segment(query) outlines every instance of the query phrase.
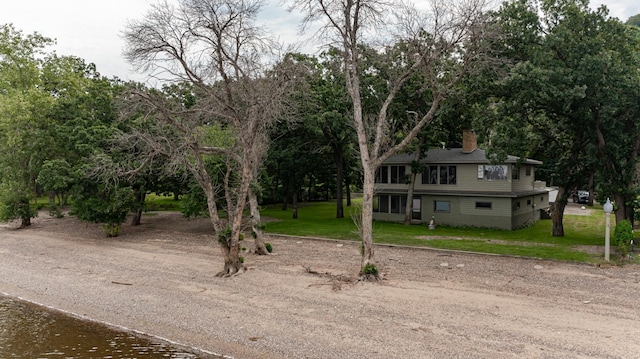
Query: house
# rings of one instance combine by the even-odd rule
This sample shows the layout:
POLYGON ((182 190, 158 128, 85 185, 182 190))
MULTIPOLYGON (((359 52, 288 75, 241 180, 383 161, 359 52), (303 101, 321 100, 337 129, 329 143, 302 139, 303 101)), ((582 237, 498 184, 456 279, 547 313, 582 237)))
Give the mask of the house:
MULTIPOLYGON (((495 228, 511 230, 527 226, 540 219, 542 210, 549 209, 549 193, 544 183, 535 180, 535 170, 542 162, 530 159, 521 159, 510 155, 503 163, 493 164, 487 159, 485 151, 477 147, 476 136, 470 131, 463 131, 463 148, 432 149, 419 161, 425 166, 425 170, 417 176, 414 187, 412 219, 413 223, 428 223, 433 217, 436 224, 495 228)), ((378 170, 376 176, 374 209, 373 218, 377 220, 397 222, 404 221, 411 169, 410 165, 415 156, 411 154, 401 154, 390 157, 378 170)))

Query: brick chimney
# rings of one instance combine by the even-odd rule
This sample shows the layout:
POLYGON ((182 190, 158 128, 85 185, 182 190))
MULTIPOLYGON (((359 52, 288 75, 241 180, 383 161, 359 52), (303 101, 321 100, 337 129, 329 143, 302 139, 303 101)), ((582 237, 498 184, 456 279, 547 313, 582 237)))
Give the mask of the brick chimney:
POLYGON ((467 154, 473 152, 477 147, 477 138, 473 131, 467 129, 463 131, 463 153, 467 154))

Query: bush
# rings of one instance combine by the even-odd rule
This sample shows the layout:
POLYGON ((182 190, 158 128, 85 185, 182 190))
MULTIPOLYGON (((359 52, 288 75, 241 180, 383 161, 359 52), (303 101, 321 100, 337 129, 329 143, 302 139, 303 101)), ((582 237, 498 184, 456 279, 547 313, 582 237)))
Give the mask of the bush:
POLYGON ((617 252, 623 259, 627 257, 629 250, 630 243, 633 238, 633 233, 631 224, 628 220, 624 220, 617 223, 614 233, 614 242, 617 246, 617 252))
POLYGON ((128 187, 117 187, 109 188, 97 186, 84 182, 84 186, 79 185, 74 189, 73 200, 73 210, 71 214, 76 215, 78 219, 84 221, 103 224, 102 228, 105 234, 109 237, 116 237, 119 233, 122 224, 125 220, 131 206, 133 199, 133 191, 128 187))
POLYGON ((20 187, 17 183, 11 182, 5 182, 0 185, 0 221, 8 222, 14 220, 21 219, 23 227, 30 224, 30 219, 36 217, 37 213, 37 209, 31 205, 30 200, 31 198, 27 191, 20 187))
POLYGON ((268 242, 265 243, 266 250, 270 253, 272 253, 273 248, 271 244, 268 242))
POLYGON ((364 275, 371 275, 376 276, 378 275, 378 271, 377 267, 373 264, 371 263, 369 263, 365 265, 362 271, 364 275))

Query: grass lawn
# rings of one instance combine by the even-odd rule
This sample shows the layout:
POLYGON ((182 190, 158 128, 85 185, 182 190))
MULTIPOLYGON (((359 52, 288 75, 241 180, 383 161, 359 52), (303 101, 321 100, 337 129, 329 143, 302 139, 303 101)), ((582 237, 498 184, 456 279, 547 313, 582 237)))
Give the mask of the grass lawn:
MULTIPOLYGON (((481 228, 467 228, 439 226, 434 230, 428 230, 426 224, 406 226, 401 224, 384 222, 374 222, 374 239, 375 243, 430 247, 435 248, 501 254, 581 262, 595 263, 603 261, 603 256, 590 254, 580 250, 575 246, 604 246, 605 217, 601 205, 594 205, 591 215, 564 215, 565 237, 551 237, 551 220, 540 220, 532 227, 511 231, 481 228)), ((352 219, 352 215, 358 216, 359 200, 354 198, 352 207, 344 207, 346 218, 335 219, 335 202, 301 203, 298 209, 298 219, 294 220, 290 209, 283 211, 280 205, 265 206, 260 215, 277 219, 277 221, 267 223, 266 232, 295 235, 359 241, 358 231, 352 219)), ((147 210, 156 211, 180 211, 180 201, 174 201, 173 197, 149 194, 146 199, 147 210)), ((44 207, 48 202, 48 198, 39 198, 37 203, 44 207)), ((611 236, 615 230, 615 221, 612 216, 611 236)), ((610 251, 615 252, 613 244, 610 251)))
MULTIPOLYGON (((551 220, 541 220, 531 227, 513 231, 479 228, 464 228, 439 226, 434 230, 428 230, 426 224, 406 226, 402 224, 383 222, 374 222, 374 242, 379 243, 394 244, 512 255, 582 262, 598 262, 603 260, 602 255, 594 255, 579 250, 574 246, 604 246, 605 217, 600 206, 594 206, 591 215, 564 215, 565 237, 551 237, 551 220)), ((298 210, 298 219, 292 219, 291 209, 283 211, 280 205, 268 206, 261 211, 262 215, 279 219, 267 224, 266 230, 273 233, 330 238, 348 240, 359 240, 358 233, 350 214, 358 209, 356 201, 353 207, 345 207, 345 219, 335 219, 335 202, 302 203, 298 210)), ((612 223, 611 233, 613 237, 614 226, 612 223)))

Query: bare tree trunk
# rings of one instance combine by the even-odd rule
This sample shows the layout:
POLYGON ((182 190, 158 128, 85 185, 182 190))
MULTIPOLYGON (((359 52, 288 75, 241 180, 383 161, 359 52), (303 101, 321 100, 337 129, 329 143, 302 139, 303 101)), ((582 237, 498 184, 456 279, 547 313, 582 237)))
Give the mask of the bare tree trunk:
MULTIPOLYGON (((417 180, 418 172, 415 172, 413 164, 411 170, 412 173, 411 182, 408 186, 408 190, 407 197, 405 213, 405 218, 404 225, 410 225, 412 220, 413 204, 413 196, 416 180, 417 180)), ((417 165, 419 165, 422 149, 424 143, 424 139, 419 141, 418 148, 416 151, 414 160, 417 165)))
POLYGON ((19 228, 25 228, 31 225, 31 218, 24 218, 24 216, 21 220, 21 224, 19 228))
POLYGON ((345 179, 346 198, 347 201, 346 206, 349 207, 352 205, 351 200, 351 189, 350 184, 351 186, 350 176, 346 176, 345 179))
POLYGON ((54 191, 50 191, 48 196, 49 204, 50 208, 54 208, 56 205, 55 197, 55 193, 54 191))
POLYGON ((374 189, 375 167, 373 168, 367 166, 364 170, 363 193, 363 199, 361 219, 361 226, 360 230, 362 241, 362 252, 361 269, 360 274, 369 279, 378 278, 378 270, 376 266, 373 236, 373 207, 374 189))
POLYGON ((624 197, 621 193, 617 192, 614 193, 615 206, 616 208, 614 214, 615 212, 615 217, 616 223, 618 223, 623 220, 627 219, 627 209, 626 202, 624 197))
POLYGON ((294 191, 292 195, 292 217, 293 219, 297 219, 298 217, 298 196, 297 191, 294 191))
POLYGON ((412 173, 412 178, 411 182, 408 186, 407 198, 406 202, 405 215, 404 225, 411 225, 412 220, 413 204, 413 197, 415 182, 417 178, 418 174, 416 173, 412 173))
POLYGON ((563 221, 564 210, 567 204, 567 194, 565 188, 560 187, 555 201, 552 207, 551 220, 552 218, 552 236, 560 237, 564 236, 564 232, 563 221))
POLYGON ((344 218, 343 197, 343 189, 344 167, 344 162, 342 153, 338 149, 334 148, 334 158, 337 169, 336 174, 336 218, 344 218))
POLYGON ((593 206, 594 202, 594 174, 590 174, 592 175, 589 177, 588 187, 589 193, 587 204, 587 205, 592 206, 593 206))
POLYGON ((252 189, 249 193, 249 199, 251 219, 252 233, 254 240, 255 248, 254 253, 260 255, 266 255, 270 254, 265 245, 265 239, 266 235, 263 230, 263 225, 261 219, 257 197, 254 191, 252 189))
POLYGON ((308 192, 307 197, 307 201, 310 202, 314 199, 312 199, 313 191, 313 187, 315 182, 315 178, 312 173, 310 176, 309 174, 308 192))
POLYGON ((143 212, 143 208, 146 196, 146 192, 143 187, 139 186, 134 186, 134 195, 135 199, 134 200, 136 204, 134 212, 131 223, 132 226, 137 226, 141 224, 141 217, 143 212))

